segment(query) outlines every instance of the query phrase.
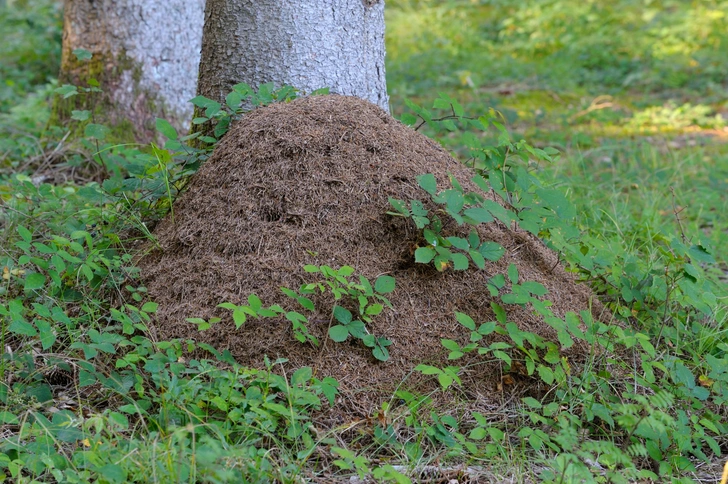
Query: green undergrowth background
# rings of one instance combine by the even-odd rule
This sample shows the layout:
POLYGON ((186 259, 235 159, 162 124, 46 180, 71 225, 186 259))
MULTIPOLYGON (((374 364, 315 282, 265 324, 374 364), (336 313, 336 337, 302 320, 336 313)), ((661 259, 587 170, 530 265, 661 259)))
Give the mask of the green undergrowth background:
MULTIPOLYGON (((388 86, 395 117, 435 138, 474 169, 481 187, 493 187, 509 205, 499 209, 478 193, 464 193, 455 181, 439 187, 426 175, 419 178, 421 200, 392 200, 390 216, 405 217, 423 236, 415 261, 444 270, 478 269, 503 255, 497 244, 443 232, 443 224, 515 223, 544 239, 579 278, 591 285, 614 315, 611 321, 594 322, 587 313, 553 317, 543 285, 521 279, 515 266, 488 279, 496 321, 474 321, 462 312, 454 315, 464 329, 461 341, 441 341, 451 365, 412 368, 437 380, 442 390, 461 396, 462 404, 448 410, 431 405, 436 396, 412 393, 406 383, 367 420, 323 426, 318 413, 337 406, 337 375, 319 375, 307 367, 286 375, 273 360, 264 371, 241 367, 226 353, 189 341, 155 341, 148 330, 157 304, 148 300, 133 263, 138 241, 153 239, 150 229, 162 215, 174 216, 170 203, 210 152, 193 137, 180 136, 165 120, 157 120, 161 146, 114 142, 120 135, 76 112, 74 126, 48 126, 51 97, 70 93, 55 84, 60 55, 60 5, 50 0, 0 1, 0 315, 0 482, 313 482, 356 478, 383 482, 419 482, 436 466, 439 478, 563 482, 693 481, 718 477, 726 449, 728 378, 726 309, 728 261, 728 79, 728 1, 649 1, 586 2, 573 0, 485 1, 387 1, 388 86), (474 368, 457 366, 467 352, 501 368, 505 379, 495 393, 503 405, 480 412, 469 410, 462 375, 474 368), (549 342, 521 329, 507 316, 512 305, 527 306, 558 331, 558 342, 549 342), (584 361, 571 361, 561 353, 578 342, 595 349, 584 361), (510 374, 540 392, 511 398, 510 374), (209 359, 189 359, 192 349, 206 349, 209 359), (75 141, 65 136, 71 131, 85 134, 75 141)), ((369 334, 367 325, 388 307, 387 293, 398 290, 392 277, 368 281, 350 267, 308 266, 309 283, 282 291, 280 301, 261 301, 253 294, 243 306, 220 301, 238 326, 253 318, 286 317, 301 344, 320 344, 307 330, 312 291, 333 292, 331 345, 346 340, 370 348, 374 359, 386 360, 396 348, 384 335, 369 334)), ((246 98, 259 105, 295 98, 294 89, 237 85, 224 106, 199 97, 193 101, 205 118, 217 120, 218 138, 246 98)), ((188 316, 201 331, 218 322, 188 316)), ((81 86, 77 95, 95 95, 81 86)))

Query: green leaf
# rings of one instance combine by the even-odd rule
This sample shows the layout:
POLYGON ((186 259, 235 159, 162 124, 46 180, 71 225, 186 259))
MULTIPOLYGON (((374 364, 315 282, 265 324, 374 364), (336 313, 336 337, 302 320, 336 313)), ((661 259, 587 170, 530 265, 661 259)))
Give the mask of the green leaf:
POLYGON ((372 295, 373 293, 373 289, 368 279, 361 275, 359 277, 360 281, 360 285, 364 288, 364 293, 368 295, 372 295))
POLYGON ((461 348, 458 343, 452 340, 448 339, 441 339, 441 345, 445 348, 451 351, 459 351, 462 349, 461 348))
POLYGON ((404 125, 411 126, 412 126, 416 124, 418 119, 417 117, 409 113, 404 113, 400 118, 400 123, 401 121, 404 125))
POLYGON ((319 386, 322 392, 329 402, 330 406, 333 406, 335 402, 335 398, 338 393, 338 389, 339 385, 338 381, 331 377, 324 377, 322 381, 316 380, 313 381, 319 386))
POLYGON ((93 54, 89 51, 85 49, 81 48, 77 48, 72 51, 73 55, 78 59, 76 60, 83 61, 90 60, 93 56, 93 54))
POLYGON ((545 382, 547 385, 551 385, 555 379, 553 371, 549 367, 542 365, 537 366, 537 371, 541 380, 545 382))
POLYGON ((484 208, 480 207, 475 207, 464 210, 463 215, 472 219, 478 223, 488 223, 494 221, 494 219, 490 212, 484 208))
POLYGON ((11 413, 7 411, 0 411, 0 423, 7 424, 14 424, 18 423, 18 420, 16 416, 11 413))
POLYGON ((521 287, 526 290, 530 293, 537 296, 542 296, 548 293, 547 289, 541 284, 537 282, 531 281, 526 281, 521 284, 521 287))
POLYGON ((335 319, 345 325, 351 323, 352 319, 352 313, 348 310, 340 306, 336 305, 333 311, 335 319))
POLYGON ((210 328, 211 326, 209 323, 202 318, 186 318, 185 321, 196 325, 199 331, 203 331, 210 328))
POLYGON ((86 264, 82 264, 79 269, 84 275, 89 282, 93 279, 94 275, 93 272, 90 267, 86 264))
POLYGON ((556 189, 545 189, 537 189, 536 193, 541 200, 545 203, 545 205, 556 213, 560 219, 567 220, 576 217, 576 210, 574 206, 566 197, 562 192, 556 189))
POLYGON ((426 217, 412 215, 412 219, 418 229, 421 229, 427 226, 430 222, 430 220, 426 217))
POLYGON ((361 339, 364 345, 370 348, 374 348, 376 345, 376 338, 374 335, 370 334, 366 334, 361 336, 361 339))
POLYGON ((436 195, 437 191, 437 183, 436 179, 434 175, 429 173, 422 175, 416 177, 418 183, 421 188, 431 195, 436 195))
POLYGON ((377 360, 382 361, 387 361, 389 358, 389 353, 386 347, 381 345, 378 345, 373 349, 372 354, 377 360))
POLYGON ((455 315, 458 322, 471 331, 475 331, 476 324, 472 318, 468 315, 464 313, 459 312, 455 312, 455 315))
POLYGON ((613 427, 615 423, 612 417, 612 414, 609 408, 603 405, 598 403, 594 403, 591 408, 594 415, 598 417, 605 422, 611 427, 613 427))
POLYGON ((190 100, 191 103, 195 106, 202 108, 206 107, 212 103, 216 102, 204 96, 198 95, 190 100))
POLYGON ((159 132, 167 138, 172 140, 176 140, 178 138, 178 134, 176 130, 167 120, 160 118, 156 118, 156 128, 158 132, 159 132))
POLYGON ((308 298, 301 296, 300 296, 296 298, 296 299, 301 306, 310 311, 315 311, 315 307, 313 301, 308 298))
POLYGON ((71 119, 77 120, 80 121, 85 121, 89 119, 91 112, 88 110, 72 110, 72 114, 71 119))
POLYGON ((691 258, 695 259, 700 262, 707 263, 715 263, 715 259, 706 248, 699 244, 697 244, 690 247, 688 251, 691 258))
POLYGON ((107 464, 97 469, 99 476, 103 476, 103 480, 112 483, 122 483, 127 482, 127 474, 125 470, 119 465, 113 464, 107 464))
POLYGON ((411 205, 411 213, 415 216, 422 217, 426 217, 428 213, 424 206, 420 200, 413 199, 410 203, 411 205))
POLYGON ((432 261, 436 254, 435 250, 431 248, 427 247, 420 247, 415 250, 415 262, 420 263, 424 263, 426 264, 432 261))
MULTIPOLYGON (((450 110, 451 106, 450 102, 446 99, 440 98, 434 100, 433 107, 433 109, 445 109, 450 110)), ((442 92, 440 95, 442 96, 442 92)))
POLYGON ((28 229, 21 225, 19 225, 16 230, 21 237, 25 242, 31 242, 32 238, 32 234, 28 229))
POLYGON ((508 365, 510 366, 512 362, 512 360, 510 356, 506 353, 502 351, 498 350, 497 350, 492 353, 494 357, 499 359, 503 361, 508 365))
POLYGON ((497 261, 505 254, 505 249, 499 244, 495 242, 489 241, 484 241, 478 249, 478 252, 486 259, 492 261, 497 261))
POLYGON ((79 370, 79 377, 78 375, 79 386, 82 387, 89 386, 97 383, 98 379, 96 374, 85 370, 79 370))
POLYGON ((253 311, 257 313, 262 307, 262 302, 260 298, 256 295, 251 293, 248 297, 248 303, 253 311))
POLYGON ((328 332, 329 336, 333 341, 338 342, 342 342, 346 340, 349 335, 349 331, 346 326, 340 325, 335 325, 330 328, 328 332))
POLYGON ((242 98, 241 94, 235 91, 231 91, 226 97, 225 101, 227 106, 231 109, 235 110, 239 108, 242 102, 242 98))
POLYGON ((144 304, 141 309, 143 311, 149 313, 155 313, 159 305, 157 303, 149 301, 149 302, 144 303, 144 304))
POLYGON ((441 372, 443 371, 436 367, 430 365, 420 364, 416 366, 414 370, 420 372, 425 375, 433 375, 443 373, 441 372))
POLYGON ((504 308, 498 304, 494 302, 491 302, 491 307, 493 310, 496 316, 497 321, 504 325, 506 324, 507 320, 507 318, 506 313, 504 308))
POLYGON ((310 381, 312 377, 312 371, 311 367, 304 366, 298 369, 292 374, 291 379, 291 383, 295 385, 304 385, 310 381))
POLYGON ((519 279, 519 276, 517 267, 515 264, 511 263, 508 268, 507 272, 508 276, 509 279, 512 284, 517 284, 519 279))
POLYGON ((512 213, 494 201, 490 200, 485 200, 482 205, 496 218, 502 222, 507 225, 513 220, 512 213))
POLYGON ((411 215, 406 203, 404 201, 390 197, 389 196, 388 200, 390 204, 398 213, 407 217, 411 215))
POLYGON ((434 260, 434 264, 437 271, 441 272, 446 270, 449 266, 449 262, 451 259, 451 253, 448 252, 446 255, 437 255, 434 260))
POLYGON ((347 265, 341 267, 338 271, 339 275, 347 277, 352 275, 355 271, 356 270, 352 267, 347 265))
POLYGON ((492 333, 498 326, 496 322, 492 321, 489 322, 481 324, 477 331, 478 334, 482 336, 486 336, 492 333))
POLYGON ((54 344, 56 340, 56 336, 51 325, 48 321, 39 319, 35 321, 37 327, 39 331, 40 339, 43 350, 47 350, 49 348, 54 344))
POLYGON ((77 95, 78 93, 76 86, 70 85, 64 85, 60 87, 53 90, 55 92, 63 96, 63 100, 73 96, 77 95))
POLYGON ((673 381, 677 384, 682 384, 689 388, 693 388, 695 385, 695 379, 693 374, 682 362, 678 361, 673 368, 675 372, 671 374, 673 381))
POLYGON ((374 287, 375 291, 381 294, 385 294, 393 292, 395 288, 396 283, 394 277, 383 275, 378 277, 375 283, 374 287))
POLYGON ((423 232, 423 236, 427 242, 429 244, 433 246, 438 246, 440 242, 440 239, 436 232, 430 229, 424 229, 423 232))
POLYGON ((468 241, 470 245, 471 248, 476 248, 480 246, 481 244, 480 239, 478 233, 475 229, 472 229, 468 236, 468 241))
POLYGON ((232 89, 240 94, 244 97, 248 97, 253 94, 255 92, 249 84, 245 83, 238 83, 233 86, 232 89))
POLYGON ((451 215, 453 214, 457 214, 462 210, 464 203, 464 198, 462 192, 452 189, 448 190, 444 193, 446 206, 449 214, 451 215))
POLYGON ((487 180, 480 175, 475 175, 472 179, 472 180, 479 188, 485 192, 490 192, 491 188, 487 180))
POLYGON ((129 422, 128 418, 124 415, 118 412, 109 412, 109 420, 113 422, 120 428, 126 430, 129 426, 129 422))
POLYGON ((380 314, 384 307, 380 304, 373 304, 369 306, 365 309, 365 314, 374 316, 380 314))
POLYGON ((212 403, 220 410, 224 412, 228 411, 228 404, 224 398, 220 396, 215 396, 209 401, 212 403))
POLYGON ((465 239, 460 237, 451 236, 445 238, 452 246, 456 248, 467 252, 470 248, 469 242, 465 239))
POLYGON ((205 108, 205 116, 209 118, 214 116, 220 112, 221 110, 221 104, 215 101, 208 102, 205 108))
POLYGON ((453 132, 458 130, 457 126, 454 122, 454 121, 447 119, 449 120, 446 120, 442 121, 442 126, 449 131, 453 132))
POLYGON ((46 278, 43 274, 37 273, 31 273, 26 276, 24 288, 26 290, 35 290, 40 289, 44 287, 46 278))
MULTIPOLYGON (((438 381, 441 386, 443 389, 447 389, 453 382, 454 381, 452 377, 443 372, 438 375, 438 381)), ((451 358, 454 359, 456 358, 451 358)))
POLYGON ((464 116, 464 109, 461 104, 456 101, 451 99, 451 103, 453 111, 454 111, 455 115, 460 117, 464 116))
POLYGON ((661 452, 658 444, 653 440, 647 440, 645 443, 645 447, 649 456, 656 462, 660 462, 664 460, 662 452, 661 452))
POLYGON ((368 336, 366 327, 361 320, 353 320, 347 327, 349 332, 353 337, 360 338, 364 338, 368 336))
POLYGON ((8 325, 8 331, 14 334, 26 336, 36 336, 37 332, 36 328, 31 324, 27 322, 20 319, 15 319, 8 325))
POLYGON ((35 309, 36 314, 42 317, 47 318, 51 318, 52 316, 50 309, 43 305, 38 303, 32 303, 34 311, 35 309))
POLYGON ((569 333, 565 331, 558 331, 560 332, 556 333, 556 337, 559 339, 559 343, 565 348, 570 348, 574 345, 574 341, 569 333))
POLYGON ((86 126, 84 132, 86 137, 102 140, 106 138, 110 131, 110 129, 104 125, 96 124, 91 123, 86 126))
POLYGON ((470 250, 468 252, 474 264, 481 270, 485 268, 485 260, 483 256, 476 250, 470 250))
POLYGON ((235 323, 236 329, 238 329, 245 323, 247 318, 246 314, 241 307, 236 307, 233 311, 232 315, 234 323, 235 323))
POLYGON ((503 274, 498 274, 491 278, 488 282, 491 284, 500 289, 504 287, 505 283, 505 278, 503 274))
POLYGON ((453 253, 451 257, 452 263, 453 261, 453 266, 454 270, 467 270, 469 266, 469 262, 468 258, 464 255, 459 253, 453 253))

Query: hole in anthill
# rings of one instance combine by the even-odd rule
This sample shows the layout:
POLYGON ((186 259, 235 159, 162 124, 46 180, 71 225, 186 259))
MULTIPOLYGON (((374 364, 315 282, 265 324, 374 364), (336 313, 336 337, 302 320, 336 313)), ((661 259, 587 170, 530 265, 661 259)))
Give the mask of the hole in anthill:
POLYGON ((282 215, 279 210, 274 207, 262 207, 260 213, 260 218, 264 221, 268 222, 272 222, 279 221, 282 215))

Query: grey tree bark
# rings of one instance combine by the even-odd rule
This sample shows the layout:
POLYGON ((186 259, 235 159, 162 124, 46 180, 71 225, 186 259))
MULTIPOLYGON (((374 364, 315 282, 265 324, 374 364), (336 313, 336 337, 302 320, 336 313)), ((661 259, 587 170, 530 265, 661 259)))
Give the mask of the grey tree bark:
MULTIPOLYGON (((97 79, 104 93, 103 112, 113 124, 120 120, 128 120, 130 125, 142 131, 153 131, 155 117, 163 117, 180 127, 188 128, 193 110, 189 100, 195 96, 204 17, 204 0, 65 0, 62 60, 60 83, 83 85, 90 79, 97 79), (90 61, 80 63, 72 52, 76 49, 86 49, 94 55, 90 61)), ((63 119, 66 110, 62 109, 56 115, 63 119)))
POLYGON ((326 87, 334 93, 358 96, 389 110, 385 76, 384 13, 384 0, 208 0, 206 6, 199 80, 197 94, 222 102, 235 84, 243 82, 255 87, 272 81, 277 87, 287 84, 307 92, 326 87))

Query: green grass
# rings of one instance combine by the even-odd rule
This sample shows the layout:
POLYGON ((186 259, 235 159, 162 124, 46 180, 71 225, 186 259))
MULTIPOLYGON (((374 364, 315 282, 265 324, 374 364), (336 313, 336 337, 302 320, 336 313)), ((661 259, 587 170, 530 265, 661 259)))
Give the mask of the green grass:
MULTIPOLYGON (((560 161, 542 175, 572 193, 574 202, 583 207, 594 230, 611 230, 604 216, 618 220, 640 218, 651 223, 675 223, 672 214, 672 189, 687 221, 691 221, 691 233, 708 232, 717 251, 728 250, 724 243, 725 221, 718 220, 723 210, 728 147, 726 81, 719 68, 728 60, 728 37, 720 25, 728 16, 728 2, 687 3, 622 1, 608 4, 570 1, 494 2, 465 2, 396 1, 388 3, 388 72, 395 113, 405 112, 401 95, 423 100, 442 90, 461 102, 469 113, 480 113, 493 106, 504 114, 509 129, 537 144, 555 146, 565 152, 560 161)), ((455 136, 444 141, 454 149, 463 144, 455 136)))
MULTIPOLYGON (((193 341, 158 342, 147 331, 157 305, 146 301, 133 264, 135 241, 150 237, 145 224, 168 212, 172 189, 206 153, 185 148, 172 129, 160 124, 169 141, 168 151, 110 144, 93 137, 69 144, 63 141, 65 127, 46 126, 60 48, 59 3, 49 0, 5 1, 0 8, 0 79, 0 325, 3 353, 0 368, 0 419, 5 431, 0 447, 0 482, 314 482, 326 479, 372 478, 379 482, 416 482, 424 465, 440 466, 448 479, 460 479, 468 466, 482 480, 595 482, 716 480, 721 454, 727 448, 728 358, 728 132, 727 128, 728 2, 530 0, 518 3, 501 0, 391 0, 387 2, 388 83, 395 116, 409 112, 405 98, 428 109, 441 91, 440 107, 457 99, 469 116, 493 112, 488 122, 502 120, 513 138, 460 118, 460 130, 430 122, 422 129, 464 159, 475 153, 483 175, 519 182, 509 188, 515 211, 557 251, 566 265, 597 290, 620 324, 604 325, 583 315, 549 319, 559 333, 560 347, 506 323, 509 295, 493 281, 500 276, 516 285, 513 272, 491 278, 491 290, 501 298, 504 318, 489 326, 509 348, 485 345, 477 327, 462 316, 464 334, 507 372, 513 359, 532 370, 531 379, 550 388, 546 399, 518 398, 499 408, 482 408, 480 413, 433 407, 436 396, 397 392, 368 420, 328 424, 318 416, 336 401, 337 382, 302 369, 284 378, 275 374, 276 361, 265 370, 246 369, 209 347, 210 360, 187 360, 193 341), (583 363, 561 358, 561 349, 577 339, 599 349, 583 363), (52 166, 59 177, 45 184, 29 178, 39 166, 52 166), (537 149, 558 147, 559 157, 537 149)), ((458 370, 426 367, 444 387, 459 388, 458 370)), ((549 308, 522 292, 534 310, 549 318, 549 308)))

